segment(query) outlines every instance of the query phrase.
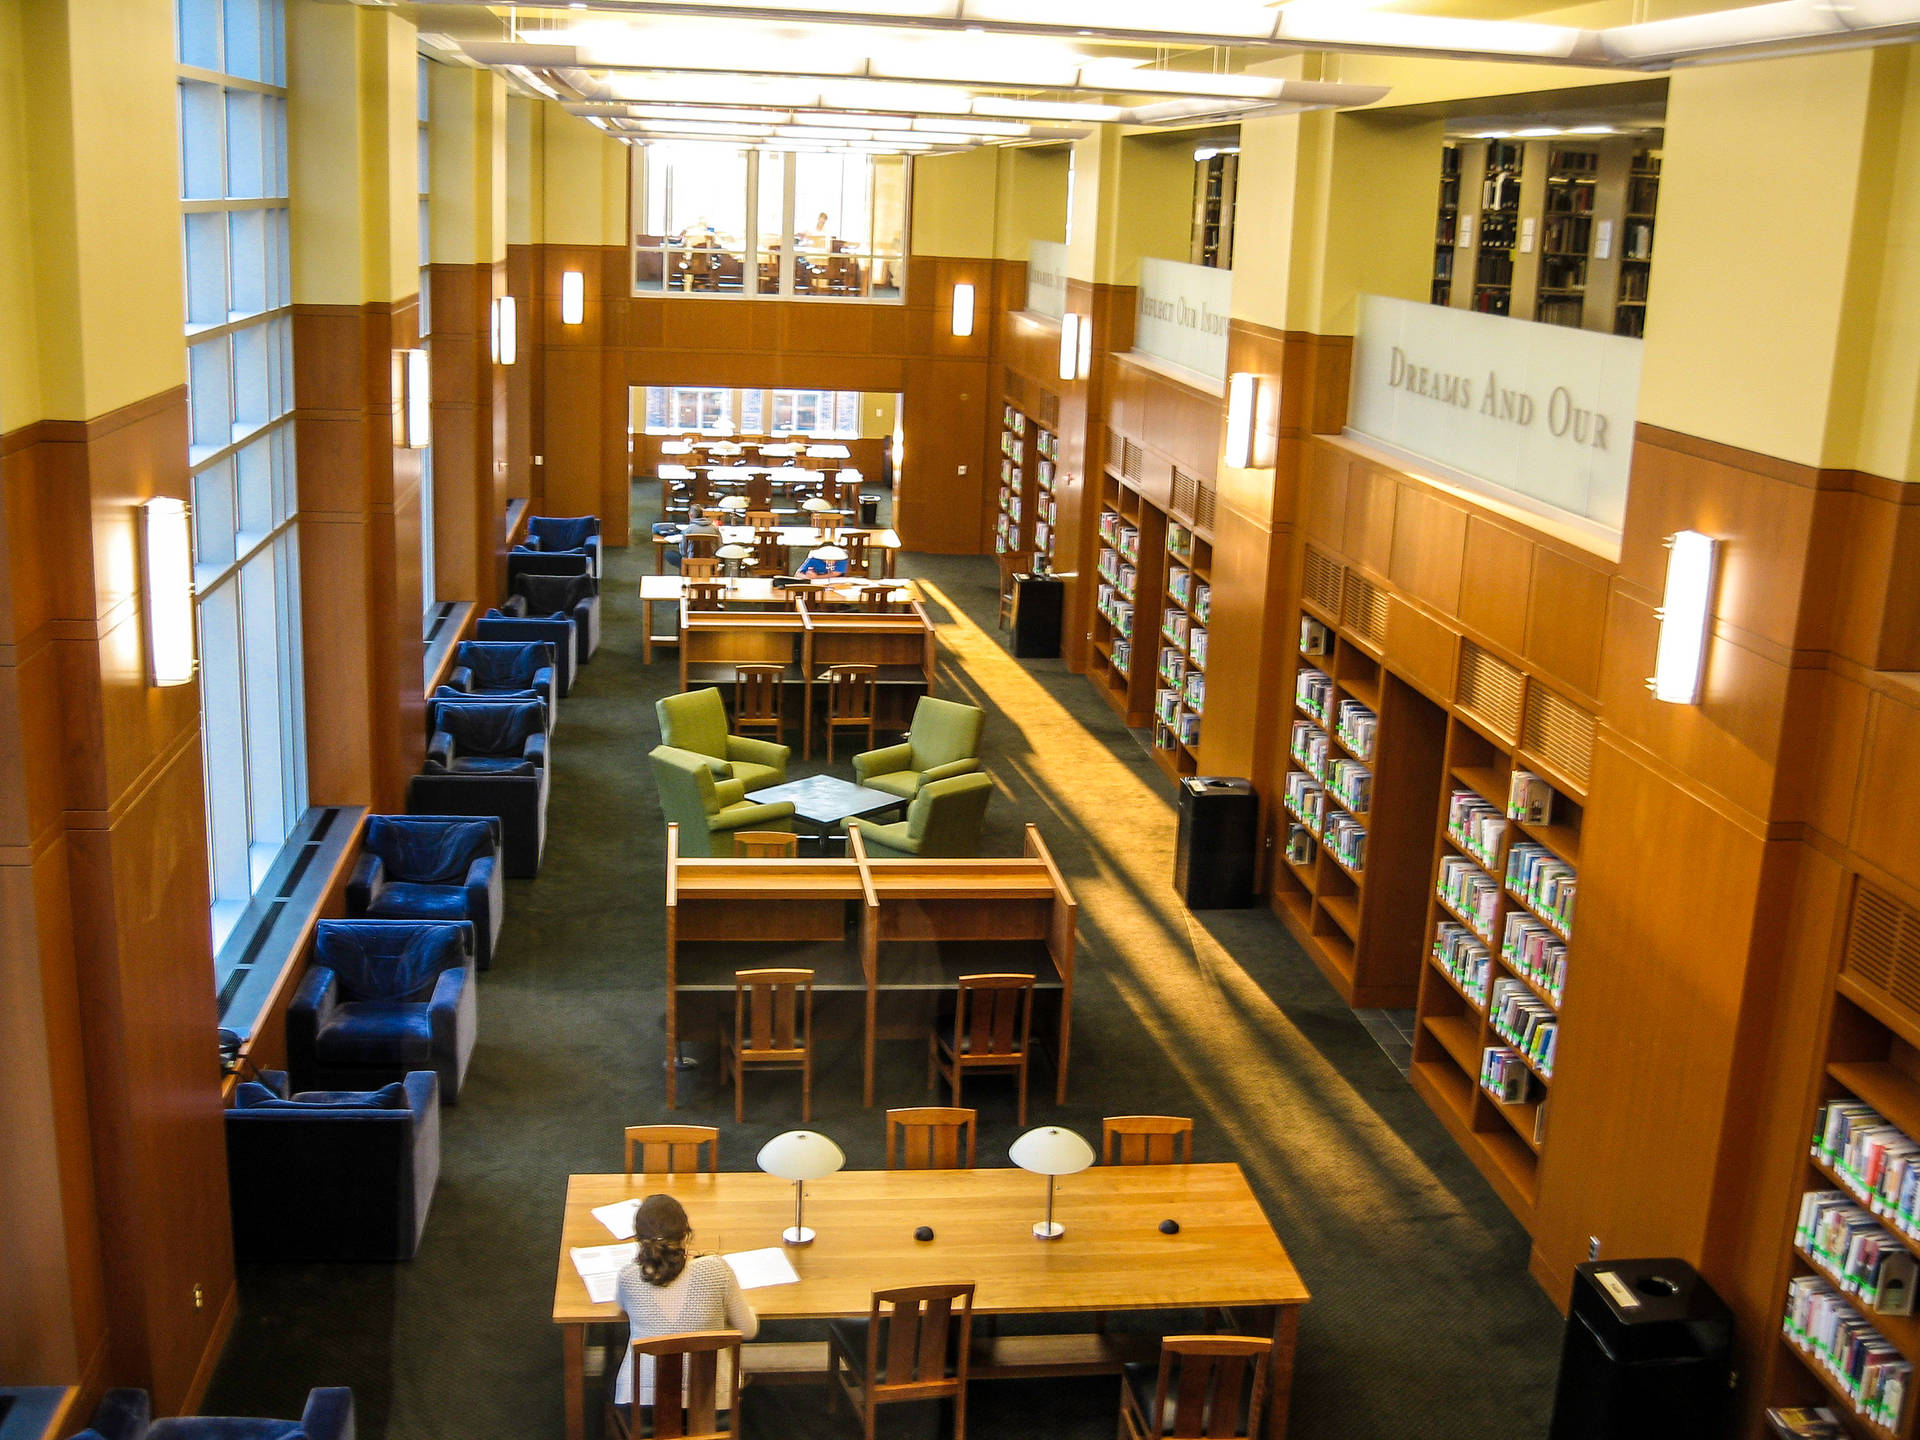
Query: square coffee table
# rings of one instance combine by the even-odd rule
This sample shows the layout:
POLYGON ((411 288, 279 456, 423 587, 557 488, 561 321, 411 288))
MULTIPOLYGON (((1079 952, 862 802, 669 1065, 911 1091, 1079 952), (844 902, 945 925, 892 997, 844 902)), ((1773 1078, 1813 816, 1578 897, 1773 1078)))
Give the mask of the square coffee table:
POLYGON ((905 806, 909 802, 895 795, 822 774, 788 782, 748 794, 747 798, 759 803, 790 801, 795 805, 793 819, 812 827, 812 836, 823 848, 842 820, 857 817, 874 818, 905 806))

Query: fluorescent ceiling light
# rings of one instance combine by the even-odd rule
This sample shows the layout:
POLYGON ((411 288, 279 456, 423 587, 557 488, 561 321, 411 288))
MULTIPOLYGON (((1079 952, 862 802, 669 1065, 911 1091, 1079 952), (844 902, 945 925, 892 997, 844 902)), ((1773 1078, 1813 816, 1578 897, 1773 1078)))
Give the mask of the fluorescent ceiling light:
POLYGON ((1649 683, 1656 699, 1671 703, 1698 704, 1704 671, 1704 657, 1711 624, 1711 604, 1718 542, 1699 532, 1684 529, 1672 535, 1663 603, 1657 612, 1660 622, 1655 674, 1649 683))
POLYGON ((1098 103, 1052 102, 1011 99, 1000 97, 982 97, 971 101, 971 114, 1033 120, 1048 120, 1087 123, 1109 123, 1121 120, 1127 112, 1121 107, 1098 103))
POLYGON ((1276 39, 1301 44, 1333 44, 1390 50, 1568 59, 1588 32, 1576 28, 1507 21, 1479 20, 1367 10, 1338 0, 1296 0, 1280 10, 1276 39))

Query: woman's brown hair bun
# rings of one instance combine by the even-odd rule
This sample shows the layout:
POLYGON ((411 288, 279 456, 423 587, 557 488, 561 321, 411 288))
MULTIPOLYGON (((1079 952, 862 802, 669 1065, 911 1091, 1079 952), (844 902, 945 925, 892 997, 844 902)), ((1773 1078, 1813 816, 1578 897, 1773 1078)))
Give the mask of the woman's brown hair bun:
POLYGON ((669 1194, 654 1194, 644 1199, 635 1216, 635 1232, 638 1248, 636 1264, 644 1281, 657 1286, 669 1284, 685 1269, 690 1225, 683 1206, 669 1194))

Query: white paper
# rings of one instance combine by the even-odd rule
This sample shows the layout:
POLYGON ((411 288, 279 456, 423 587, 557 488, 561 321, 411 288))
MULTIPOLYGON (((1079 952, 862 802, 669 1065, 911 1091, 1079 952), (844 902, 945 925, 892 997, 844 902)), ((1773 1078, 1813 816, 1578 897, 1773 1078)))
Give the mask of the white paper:
POLYGON ((727 1254, 722 1257, 733 1270, 742 1288, 753 1289, 785 1284, 797 1283, 800 1278, 781 1247, 770 1247, 750 1251, 727 1254))
POLYGON ((1611 256, 1613 228, 1613 222, 1609 220, 1600 220, 1595 227, 1595 237, 1593 254, 1595 259, 1606 260, 1611 256))
POLYGON ((617 1278, 620 1271, 637 1254, 637 1245, 631 1243, 592 1247, 574 1247, 569 1253, 585 1285, 590 1301, 597 1304, 611 1303, 615 1298, 617 1278))
POLYGON ((632 1240, 636 1229, 635 1219, 640 1203, 639 1199, 629 1199, 592 1209, 591 1213, 600 1221, 617 1240, 632 1240))

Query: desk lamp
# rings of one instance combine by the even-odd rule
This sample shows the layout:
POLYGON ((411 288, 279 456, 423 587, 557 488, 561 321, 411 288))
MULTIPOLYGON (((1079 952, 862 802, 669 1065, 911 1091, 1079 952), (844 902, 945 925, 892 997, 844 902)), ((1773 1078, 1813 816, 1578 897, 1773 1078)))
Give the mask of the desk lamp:
POLYGON ((845 1163, 844 1153, 833 1141, 815 1132, 801 1130, 785 1132, 772 1138, 758 1153, 757 1163, 764 1172, 793 1181, 795 1186, 795 1213, 793 1226, 781 1232, 783 1241, 789 1245, 804 1246, 814 1241, 815 1232, 802 1225, 802 1195, 804 1182, 838 1172, 845 1163))
POLYGON ((730 543, 718 547, 715 552, 716 558, 729 562, 729 573, 736 579, 739 575, 739 562, 752 556, 755 552, 749 547, 735 543, 730 543))
POLYGON ((1064 1225, 1053 1220, 1053 1206, 1055 1177, 1080 1172, 1094 1163, 1094 1153, 1088 1142, 1074 1132, 1054 1125, 1030 1130, 1017 1139, 1010 1148, 1009 1157, 1021 1169, 1048 1176, 1046 1220, 1031 1227, 1033 1236, 1045 1240, 1058 1239, 1064 1232, 1064 1225))
POLYGON ((717 503, 717 508, 725 511, 738 513, 746 511, 749 507, 748 498, 742 495, 729 495, 720 499, 717 503))
POLYGON ((834 507, 822 496, 814 495, 801 501, 799 508, 807 511, 816 513, 832 511, 834 507))

